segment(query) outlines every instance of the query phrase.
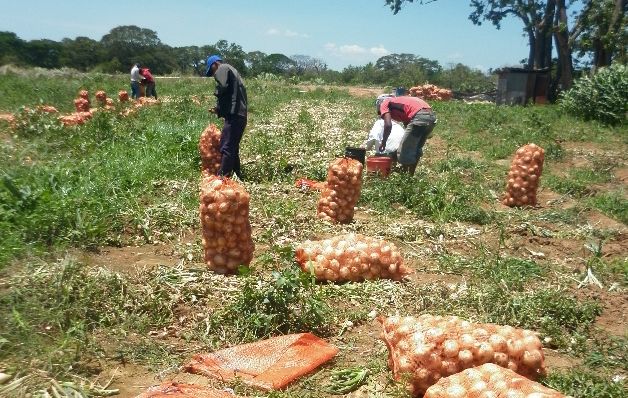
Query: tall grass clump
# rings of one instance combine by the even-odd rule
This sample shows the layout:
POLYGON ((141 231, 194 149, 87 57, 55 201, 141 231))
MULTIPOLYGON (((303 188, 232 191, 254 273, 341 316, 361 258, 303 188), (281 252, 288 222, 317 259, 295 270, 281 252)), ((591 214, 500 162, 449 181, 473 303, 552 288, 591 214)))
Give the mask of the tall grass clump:
POLYGON ((563 110, 568 113, 586 120, 597 120, 605 124, 614 125, 620 125, 625 124, 628 110, 628 67, 620 64, 614 64, 609 67, 603 68, 592 77, 586 76, 575 81, 574 86, 561 97, 560 105, 563 110))

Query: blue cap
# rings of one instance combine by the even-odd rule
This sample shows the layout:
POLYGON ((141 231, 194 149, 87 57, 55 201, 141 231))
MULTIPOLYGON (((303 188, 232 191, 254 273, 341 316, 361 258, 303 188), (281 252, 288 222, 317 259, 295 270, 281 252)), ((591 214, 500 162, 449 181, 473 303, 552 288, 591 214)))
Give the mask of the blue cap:
POLYGON ((211 66, 216 62, 218 61, 223 62, 222 58, 218 55, 212 55, 207 58, 206 63, 206 70, 205 75, 208 76, 212 76, 211 66))

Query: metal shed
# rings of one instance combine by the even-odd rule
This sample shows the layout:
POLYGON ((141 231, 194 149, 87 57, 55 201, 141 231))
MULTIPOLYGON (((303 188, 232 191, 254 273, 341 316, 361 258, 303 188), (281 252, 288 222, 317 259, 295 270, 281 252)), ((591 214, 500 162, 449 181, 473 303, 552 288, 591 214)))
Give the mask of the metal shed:
POLYGON ((527 105, 528 103, 543 104, 548 102, 548 96, 550 77, 550 73, 549 68, 543 69, 505 68, 497 71, 498 77, 497 92, 496 101, 497 105, 527 105))

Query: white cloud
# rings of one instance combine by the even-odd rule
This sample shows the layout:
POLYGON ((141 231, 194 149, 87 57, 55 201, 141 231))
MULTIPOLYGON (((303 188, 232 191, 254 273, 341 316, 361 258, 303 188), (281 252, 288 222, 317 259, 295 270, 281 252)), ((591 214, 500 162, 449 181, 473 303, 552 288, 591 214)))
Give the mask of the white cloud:
POLYGON ((464 56, 460 53, 458 52, 447 55, 447 59, 450 60, 457 61, 462 59, 463 57, 464 56))
POLYGON ((379 45, 378 47, 371 47, 369 51, 372 54, 378 57, 381 57, 390 54, 390 51, 383 47, 383 45, 379 45))
POLYGON ((288 29, 282 30, 275 28, 271 28, 266 31, 267 36, 268 35, 273 36, 294 37, 304 38, 308 38, 311 37, 307 34, 294 31, 288 29))

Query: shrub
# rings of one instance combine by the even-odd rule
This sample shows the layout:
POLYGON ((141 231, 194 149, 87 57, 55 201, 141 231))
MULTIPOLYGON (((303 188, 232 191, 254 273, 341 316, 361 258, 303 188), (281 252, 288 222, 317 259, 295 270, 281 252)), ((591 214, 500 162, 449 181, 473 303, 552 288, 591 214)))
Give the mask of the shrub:
POLYGON ((587 120, 597 120, 605 124, 616 125, 625 123, 628 109, 628 67, 618 64, 614 64, 609 67, 603 68, 592 77, 584 77, 576 81, 571 89, 562 95, 560 105, 564 111, 587 120))

